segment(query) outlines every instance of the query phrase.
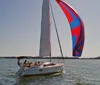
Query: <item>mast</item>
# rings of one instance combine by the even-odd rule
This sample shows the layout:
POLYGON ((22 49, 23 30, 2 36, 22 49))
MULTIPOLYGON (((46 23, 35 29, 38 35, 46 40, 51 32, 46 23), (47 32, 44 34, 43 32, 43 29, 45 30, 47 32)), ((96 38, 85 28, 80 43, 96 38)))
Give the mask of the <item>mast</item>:
POLYGON ((63 56, 63 54, 61 45, 59 37, 57 28, 54 16, 52 6, 50 2, 50 6, 53 19, 54 23, 57 36, 59 46, 61 54, 62 58, 63 56))

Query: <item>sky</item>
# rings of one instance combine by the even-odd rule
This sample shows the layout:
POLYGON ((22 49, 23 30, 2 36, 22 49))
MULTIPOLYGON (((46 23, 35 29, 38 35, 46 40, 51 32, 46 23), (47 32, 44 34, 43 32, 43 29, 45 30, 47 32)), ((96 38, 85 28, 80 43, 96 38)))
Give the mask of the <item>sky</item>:
MULTIPOLYGON (((44 0, 0 0, 0 56, 38 56, 39 54, 40 35, 41 25, 41 15, 42 1, 44 0)), ((84 48, 83 52, 82 57, 95 57, 100 56, 100 23, 100 9, 99 11, 100 5, 100 0, 94 1, 96 0, 62 0, 65 2, 71 5, 77 12, 82 19, 84 23, 85 29, 85 41, 84 48)), ((56 0, 50 0, 51 2, 55 18, 58 31, 61 43, 64 56, 72 56, 72 45, 71 34, 69 24, 63 12, 59 6, 55 1, 56 0)), ((52 48, 51 46, 52 52, 52 56, 57 56, 61 55, 59 51, 59 49, 56 34, 53 22, 51 16, 51 40, 52 48)))

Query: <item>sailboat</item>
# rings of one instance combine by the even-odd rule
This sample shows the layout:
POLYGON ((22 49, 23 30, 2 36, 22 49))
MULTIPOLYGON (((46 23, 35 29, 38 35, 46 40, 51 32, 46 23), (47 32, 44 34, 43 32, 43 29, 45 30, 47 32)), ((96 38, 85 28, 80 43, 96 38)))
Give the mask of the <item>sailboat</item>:
MULTIPOLYGON (((57 35, 58 42, 62 58, 63 56, 63 54, 61 46, 59 37, 56 24, 55 21, 53 12, 50 2, 50 0, 43 0, 42 11, 41 28, 40 46, 39 55, 41 57, 48 56, 50 57, 50 61, 46 62, 38 62, 37 65, 35 65, 36 63, 33 62, 29 63, 29 62, 24 65, 24 63, 20 64, 19 63, 20 69, 15 73, 19 76, 23 76, 38 75, 42 75, 56 73, 60 73, 64 70, 63 69, 64 64, 62 63, 55 63, 51 62, 51 46, 50 33, 51 35, 50 30, 50 8, 51 6, 51 10, 55 26, 56 33, 57 35)), ((61 7, 65 14, 70 24, 70 25, 72 36, 73 54, 72 52, 73 56, 81 57, 79 56, 81 56, 84 45, 84 27, 83 23, 81 19, 74 9, 69 5, 61 0, 56 0, 56 1, 60 7, 61 7)))

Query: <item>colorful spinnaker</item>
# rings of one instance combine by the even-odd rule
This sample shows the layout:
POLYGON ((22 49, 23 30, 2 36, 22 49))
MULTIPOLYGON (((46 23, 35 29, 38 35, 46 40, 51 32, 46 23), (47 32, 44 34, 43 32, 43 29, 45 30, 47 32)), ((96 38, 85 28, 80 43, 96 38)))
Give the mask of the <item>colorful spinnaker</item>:
POLYGON ((69 5, 61 0, 56 0, 56 1, 62 9, 66 16, 70 25, 72 37, 73 51, 73 56, 75 56, 80 57, 82 54, 83 49, 84 45, 84 26, 83 22, 79 16, 73 8, 69 5))

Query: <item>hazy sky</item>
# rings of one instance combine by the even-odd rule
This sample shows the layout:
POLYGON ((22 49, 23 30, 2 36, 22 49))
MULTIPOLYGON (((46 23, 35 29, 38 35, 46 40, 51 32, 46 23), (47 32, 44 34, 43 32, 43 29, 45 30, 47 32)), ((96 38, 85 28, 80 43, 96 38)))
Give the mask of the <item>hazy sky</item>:
MULTIPOLYGON (((38 56, 39 54, 39 44, 40 38, 41 20, 41 13, 42 1, 44 0, 0 0, 0 56, 18 56, 22 55, 29 56, 38 56)), ((62 0, 64 1, 71 5, 78 13, 82 19, 84 23, 85 27, 85 43, 84 50, 82 56, 83 57, 95 57, 100 55, 100 0, 94 1, 96 0, 62 0)), ((59 34, 61 42, 64 55, 65 56, 72 56, 72 45, 70 28, 67 20, 64 14, 61 9, 55 1, 56 0, 50 0, 52 5, 55 18, 59 34)), ((58 55, 59 56, 60 54, 58 46, 57 38, 55 32, 52 19, 51 20, 51 25, 52 23, 51 30, 52 34, 51 38, 52 44, 52 55, 54 56, 58 55)))

